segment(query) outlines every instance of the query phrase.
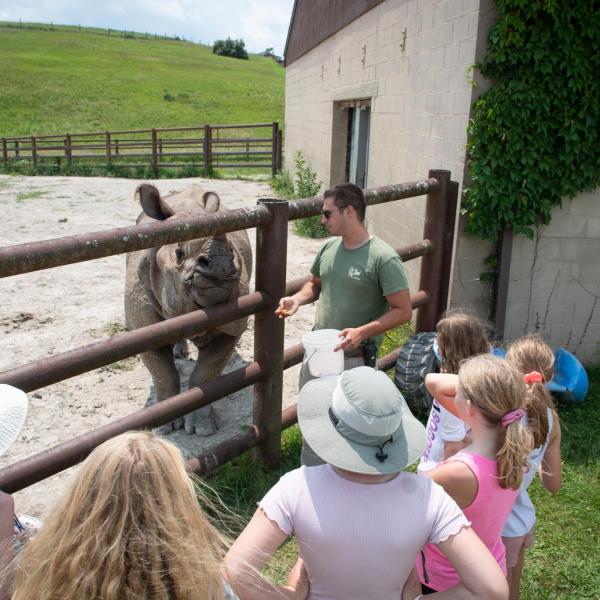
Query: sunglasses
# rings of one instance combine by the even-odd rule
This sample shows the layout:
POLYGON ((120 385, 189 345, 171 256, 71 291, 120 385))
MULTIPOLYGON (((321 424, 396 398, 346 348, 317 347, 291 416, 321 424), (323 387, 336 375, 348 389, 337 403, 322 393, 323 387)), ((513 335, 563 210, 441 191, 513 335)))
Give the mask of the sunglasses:
MULTIPOLYGON (((327 220, 330 218, 333 212, 332 210, 324 209, 321 212, 322 216, 327 220)), ((342 207, 337 207, 338 211, 341 212, 347 206, 340 206, 342 207)))

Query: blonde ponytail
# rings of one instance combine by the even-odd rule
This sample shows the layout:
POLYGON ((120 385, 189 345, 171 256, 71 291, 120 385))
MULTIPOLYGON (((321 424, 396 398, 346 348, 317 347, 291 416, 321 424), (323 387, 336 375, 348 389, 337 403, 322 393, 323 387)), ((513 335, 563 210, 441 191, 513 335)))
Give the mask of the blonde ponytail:
POLYGON ((526 405, 526 396, 528 392, 521 373, 509 362, 488 354, 484 354, 468 359, 461 364, 459 371, 459 383, 465 398, 479 409, 489 425, 498 428, 498 449, 496 457, 501 488, 517 489, 522 482, 524 471, 528 464, 528 457, 533 448, 533 439, 531 433, 522 424, 518 414, 514 412, 526 405), (503 418, 512 413, 511 418, 503 424, 503 418))
POLYGON ((507 352, 506 359, 510 362, 524 375, 534 372, 540 373, 543 381, 534 381, 528 385, 530 392, 527 396, 527 402, 526 406, 528 418, 528 427, 533 436, 533 443, 536 448, 542 446, 545 442, 549 433, 548 408, 554 409, 554 405, 550 394, 544 384, 552 379, 554 367, 554 353, 548 344, 537 334, 529 334, 518 339, 511 343, 507 352))

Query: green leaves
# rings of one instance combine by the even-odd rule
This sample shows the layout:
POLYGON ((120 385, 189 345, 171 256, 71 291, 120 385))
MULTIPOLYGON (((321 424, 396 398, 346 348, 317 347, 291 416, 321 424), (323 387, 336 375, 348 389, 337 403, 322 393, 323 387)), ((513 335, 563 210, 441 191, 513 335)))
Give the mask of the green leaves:
POLYGON ((549 222, 552 208, 561 204, 562 197, 573 197, 580 191, 597 187, 600 183, 600 56, 596 49, 600 35, 600 2, 596 0, 575 0, 569 3, 558 3, 554 0, 497 0, 501 18, 489 33, 487 56, 479 67, 484 75, 494 80, 493 86, 474 103, 472 120, 469 125, 467 150, 472 184, 464 195, 463 212, 467 215, 466 232, 488 239, 495 239, 501 230, 508 227, 531 236, 533 225, 549 222))

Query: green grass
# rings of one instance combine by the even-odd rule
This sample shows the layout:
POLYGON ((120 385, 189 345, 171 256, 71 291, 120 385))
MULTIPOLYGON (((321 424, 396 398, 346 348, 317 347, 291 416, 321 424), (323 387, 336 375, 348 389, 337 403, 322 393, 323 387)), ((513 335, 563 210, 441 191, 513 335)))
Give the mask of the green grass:
MULTIPOLYGON (((563 480, 562 489, 554 497, 541 489, 538 477, 530 489, 532 498, 537 510, 536 545, 527 552, 521 595, 522 600, 569 600, 600 597, 600 570, 597 565, 600 554, 600 368, 592 368, 590 372, 591 393, 581 405, 559 406, 562 431, 563 480)), ((281 467, 270 474, 252 462, 248 453, 222 468, 211 477, 209 482, 218 492, 228 507, 238 514, 245 523, 256 509, 256 503, 278 479, 280 475, 298 466, 301 443, 299 430, 296 425, 283 433, 281 467)), ((294 540, 289 540, 272 559, 264 573, 274 581, 284 584, 287 574, 297 559, 297 547, 294 540)), ((391 337, 400 340, 413 332, 405 326, 389 337, 384 352, 393 349, 391 337)))
POLYGON ((284 69, 271 59, 252 55, 248 61, 215 56, 210 47, 185 42, 137 39, 74 32, 74 28, 60 28, 55 25, 53 30, 19 29, 0 24, 0 45, 2 49, 0 111, 2 115, 0 136, 27 135, 209 124, 227 124, 283 121, 284 69))
POLYGON ((18 202, 30 199, 35 199, 43 197, 47 195, 47 192, 43 191, 38 191, 20 192, 17 194, 16 201, 18 202))

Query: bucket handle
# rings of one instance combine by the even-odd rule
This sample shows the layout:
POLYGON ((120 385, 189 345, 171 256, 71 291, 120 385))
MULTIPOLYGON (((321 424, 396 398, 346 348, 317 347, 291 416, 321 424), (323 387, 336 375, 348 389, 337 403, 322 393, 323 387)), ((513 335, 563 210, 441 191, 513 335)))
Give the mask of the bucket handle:
POLYGON ((304 354, 303 360, 303 364, 308 362, 312 357, 318 350, 318 348, 314 348, 309 356, 306 356, 306 351, 304 354))

